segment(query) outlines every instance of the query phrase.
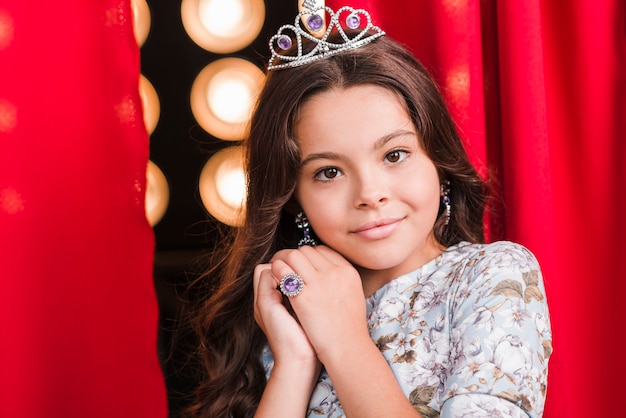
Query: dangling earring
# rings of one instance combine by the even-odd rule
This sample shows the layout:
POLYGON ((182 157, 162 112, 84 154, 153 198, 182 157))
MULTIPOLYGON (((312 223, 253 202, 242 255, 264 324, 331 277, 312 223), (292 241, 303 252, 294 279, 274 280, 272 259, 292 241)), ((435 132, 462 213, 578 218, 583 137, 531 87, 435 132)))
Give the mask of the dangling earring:
POLYGON ((451 200, 449 195, 450 193, 450 183, 447 179, 445 182, 441 184, 441 193, 442 203, 445 207, 445 221, 444 225, 448 225, 451 217, 451 200))
POLYGON ((302 230, 303 237, 298 243, 298 247, 301 247, 305 245, 313 246, 317 245, 316 241, 311 237, 310 228, 309 229, 310 224, 307 218, 303 212, 299 212, 295 218, 295 222, 298 228, 298 229, 302 230))

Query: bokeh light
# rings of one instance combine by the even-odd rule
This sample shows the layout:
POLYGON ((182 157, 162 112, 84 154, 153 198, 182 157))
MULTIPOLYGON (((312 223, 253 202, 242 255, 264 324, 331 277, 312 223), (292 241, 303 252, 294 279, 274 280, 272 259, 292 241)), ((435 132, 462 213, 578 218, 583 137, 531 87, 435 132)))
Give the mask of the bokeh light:
POLYGON ((132 13, 133 17, 133 27, 136 40, 139 47, 143 46, 149 34, 151 25, 151 16, 150 9, 146 0, 131 0, 132 13))
POLYGON ((231 226, 242 226, 245 216, 246 177, 244 171, 244 146, 231 146, 223 149, 214 154, 206 163, 202 170, 199 181, 199 189, 202 202, 209 213, 219 221, 231 226))
POLYGON ((205 67, 198 75, 193 84, 190 97, 192 113, 200 126, 209 133, 223 140, 240 140, 244 138, 249 119, 254 105, 265 79, 264 75, 258 67, 249 61, 238 58, 224 58, 215 61, 205 67))
POLYGON ((169 204, 169 186, 166 177, 158 166, 153 161, 148 161, 146 176, 146 183, 147 181, 145 200, 145 207, 146 217, 150 225, 154 226, 161 220, 165 213, 169 204))
POLYGON ((152 134, 158 123, 160 116, 160 101, 157 93, 151 82, 143 75, 140 75, 139 90, 141 100, 143 108, 143 115, 144 121, 148 134, 152 134))
POLYGON ((190 38, 201 47, 209 51, 223 54, 237 51, 247 46, 257 37, 261 30, 265 19, 265 4, 263 0, 183 0, 181 6, 181 13, 183 25, 190 38))

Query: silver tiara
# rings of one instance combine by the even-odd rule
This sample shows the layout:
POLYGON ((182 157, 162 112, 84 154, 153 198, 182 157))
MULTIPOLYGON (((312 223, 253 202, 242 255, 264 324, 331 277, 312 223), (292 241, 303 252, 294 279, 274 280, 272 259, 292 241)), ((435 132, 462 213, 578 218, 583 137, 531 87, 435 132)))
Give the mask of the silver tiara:
POLYGON ((367 11, 346 6, 339 9, 335 12, 329 7, 322 7, 314 8, 307 6, 312 3, 305 1, 303 5, 305 9, 296 16, 294 25, 282 25, 278 31, 269 41, 269 46, 271 53, 271 57, 269 61, 268 70, 273 70, 300 66, 345 51, 358 48, 384 35, 384 31, 372 24, 370 15, 367 11), (310 52, 303 54, 302 41, 303 36, 316 44, 310 52), (328 36, 336 29, 343 39, 343 43, 335 43, 327 41, 328 36), (354 30, 361 29, 356 35, 348 36, 340 23, 340 18, 345 17, 345 27, 354 30), (330 19, 325 31, 321 37, 317 37, 311 34, 323 30, 324 22, 323 13, 327 14, 330 19), (292 48, 294 36, 297 44, 297 52, 292 55, 286 55, 284 52, 292 48), (304 15, 308 16, 306 23, 308 30, 302 29, 301 24, 304 15), (283 53, 277 52, 276 47, 283 53))

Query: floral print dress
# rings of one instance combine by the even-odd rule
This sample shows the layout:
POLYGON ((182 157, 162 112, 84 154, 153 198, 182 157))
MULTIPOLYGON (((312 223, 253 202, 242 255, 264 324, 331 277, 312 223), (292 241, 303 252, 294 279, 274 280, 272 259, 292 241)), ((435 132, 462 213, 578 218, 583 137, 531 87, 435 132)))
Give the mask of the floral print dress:
MULTIPOLYGON (((413 272, 397 277, 366 298, 368 323, 371 337, 389 364, 406 396, 424 418, 521 417, 542 417, 545 398, 549 357, 552 351, 550 320, 540 268, 534 256, 523 246, 506 241, 487 244, 471 244, 466 242, 450 247, 439 256, 413 272)), ((345 416, 327 373, 323 370, 310 399, 308 417, 340 418, 345 416)), ((269 348, 264 352, 263 359, 269 377, 273 363, 269 348)))

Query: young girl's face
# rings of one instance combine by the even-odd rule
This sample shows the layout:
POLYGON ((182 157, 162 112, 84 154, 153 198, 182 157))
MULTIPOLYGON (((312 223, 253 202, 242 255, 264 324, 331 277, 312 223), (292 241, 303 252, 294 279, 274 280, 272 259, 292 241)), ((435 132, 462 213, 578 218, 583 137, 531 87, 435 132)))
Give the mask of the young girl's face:
POLYGON ((373 277, 377 282, 386 281, 420 266, 441 253, 441 247, 434 238, 433 229, 440 203, 440 183, 435 165, 422 149, 415 128, 399 98, 387 89, 372 85, 363 85, 344 89, 327 91, 315 96, 305 103, 295 124, 295 134, 301 150, 302 160, 296 192, 296 197, 309 220, 314 231, 324 243, 341 254, 359 268, 362 278, 373 277))

